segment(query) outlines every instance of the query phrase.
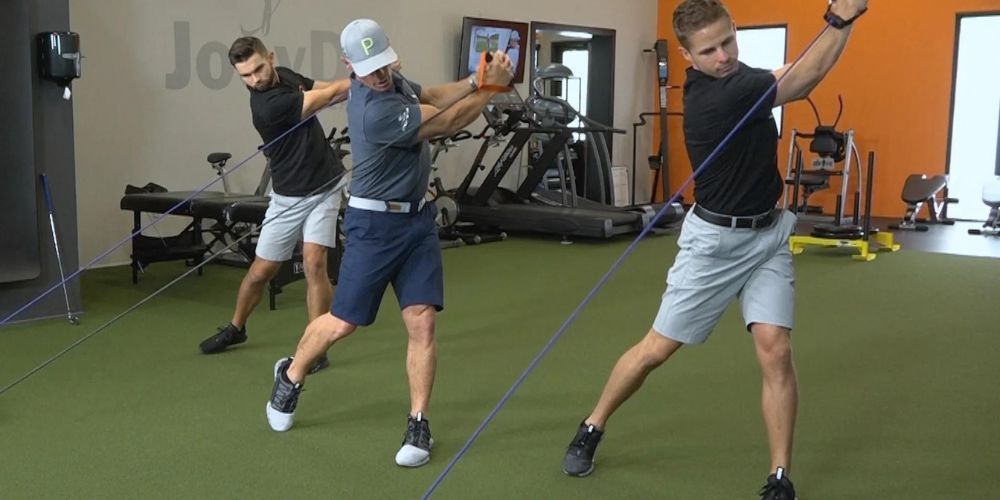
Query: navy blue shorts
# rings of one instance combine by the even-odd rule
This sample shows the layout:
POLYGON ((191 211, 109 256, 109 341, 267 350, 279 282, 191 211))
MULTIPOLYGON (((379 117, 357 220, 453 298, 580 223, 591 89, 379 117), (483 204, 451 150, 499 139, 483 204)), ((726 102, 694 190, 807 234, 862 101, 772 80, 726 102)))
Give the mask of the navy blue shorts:
POLYGON ((331 310, 333 315, 353 325, 364 326, 373 324, 388 283, 392 285, 401 309, 414 305, 432 305, 439 311, 443 309, 443 270, 437 229, 434 220, 434 206, 428 203, 416 214, 379 212, 347 207, 343 226, 346 238, 336 291, 331 310))

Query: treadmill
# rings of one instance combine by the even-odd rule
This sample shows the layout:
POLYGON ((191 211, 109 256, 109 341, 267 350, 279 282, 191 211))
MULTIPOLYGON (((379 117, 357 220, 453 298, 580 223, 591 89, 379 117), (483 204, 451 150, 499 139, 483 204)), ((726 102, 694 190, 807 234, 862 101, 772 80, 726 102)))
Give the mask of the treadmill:
MULTIPOLYGON (((514 231, 554 234, 566 238, 574 236, 607 239, 618 235, 638 233, 651 222, 663 204, 649 204, 621 207, 612 205, 602 193, 610 193, 610 161, 604 136, 613 133, 625 133, 586 118, 561 99, 537 95, 525 102, 515 90, 495 95, 483 113, 493 135, 482 134, 485 139, 473 165, 455 194, 459 207, 458 221, 509 232, 514 231), (596 176, 601 195, 595 200, 579 196, 570 147, 574 135, 586 137, 588 160, 597 160, 596 176), (528 173, 514 192, 498 186, 530 141, 540 143, 535 154, 528 155, 528 173), (509 141, 477 189, 470 186, 479 170, 487 170, 482 161, 488 149, 509 134, 509 141), (578 116, 581 126, 568 126, 578 116)), ((656 228, 661 230, 680 221, 685 216, 682 205, 674 202, 657 222, 656 228)))

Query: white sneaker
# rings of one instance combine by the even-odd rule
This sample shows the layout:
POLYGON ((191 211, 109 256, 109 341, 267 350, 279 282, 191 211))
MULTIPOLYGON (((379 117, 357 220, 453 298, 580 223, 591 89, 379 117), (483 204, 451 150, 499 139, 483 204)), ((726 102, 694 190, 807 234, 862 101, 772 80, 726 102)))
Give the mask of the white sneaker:
POLYGON ((427 463, 430 458, 430 451, 433 445, 433 441, 429 425, 429 421, 423 418, 422 412, 418 412, 417 416, 407 416, 407 427, 402 445, 395 458, 397 465, 405 467, 418 467, 427 463))
POLYGON ((271 429, 280 432, 288 431, 293 425, 294 414, 302 388, 302 384, 294 384, 287 379, 286 371, 293 358, 286 357, 278 360, 274 366, 274 384, 271 396, 266 406, 266 415, 271 429))

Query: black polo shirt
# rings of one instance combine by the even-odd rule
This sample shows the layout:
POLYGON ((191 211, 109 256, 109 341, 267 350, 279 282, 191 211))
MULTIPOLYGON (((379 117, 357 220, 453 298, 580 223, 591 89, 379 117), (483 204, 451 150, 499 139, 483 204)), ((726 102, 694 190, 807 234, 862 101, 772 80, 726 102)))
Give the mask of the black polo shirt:
MULTIPOLYGON (((762 213, 773 208, 781 196, 783 184, 777 168, 777 146, 778 132, 771 111, 775 98, 773 90, 765 99, 761 106, 695 180, 695 202, 713 212, 730 215, 752 215, 762 213)), ((688 68, 684 91, 684 133, 688 153, 693 169, 699 166, 776 80, 770 71, 753 68, 739 62, 739 70, 722 78, 713 78, 693 68, 688 68)))
MULTIPOLYGON (((344 172, 344 168, 327 142, 319 119, 313 117, 264 151, 270 160, 271 179, 274 193, 286 196, 306 196, 344 172)), ((303 92, 313 88, 314 81, 284 67, 276 67, 279 81, 272 88, 262 91, 251 90, 250 104, 253 123, 266 145, 296 125, 302 118, 303 92)))

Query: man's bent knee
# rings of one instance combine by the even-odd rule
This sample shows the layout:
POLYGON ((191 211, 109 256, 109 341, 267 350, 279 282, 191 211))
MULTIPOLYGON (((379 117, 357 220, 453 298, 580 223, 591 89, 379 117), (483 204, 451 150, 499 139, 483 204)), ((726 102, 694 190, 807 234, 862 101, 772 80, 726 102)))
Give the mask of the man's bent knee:
POLYGON ((331 344, 351 334, 356 330, 356 326, 341 319, 328 312, 318 317, 311 322, 307 328, 314 334, 319 336, 331 344))
POLYGON ((328 279, 327 264, 327 248, 320 245, 309 243, 305 243, 303 249, 303 270, 307 281, 324 279, 328 279))
POLYGON ((661 365, 675 352, 684 344, 668 338, 653 329, 652 328, 638 345, 642 363, 648 368, 652 369, 661 365))
POLYGON ((756 351, 761 364, 767 366, 778 366, 789 365, 792 360, 792 351, 790 330, 779 326, 760 323, 754 323, 750 328, 753 335, 756 351))
POLYGON ((257 256, 252 263, 246 275, 245 279, 255 284, 260 284, 268 282, 276 276, 282 263, 265 259, 257 256))
POLYGON ((416 341, 433 342, 436 313, 436 309, 433 305, 419 304, 408 306, 402 310, 402 314, 410 339, 416 341))

